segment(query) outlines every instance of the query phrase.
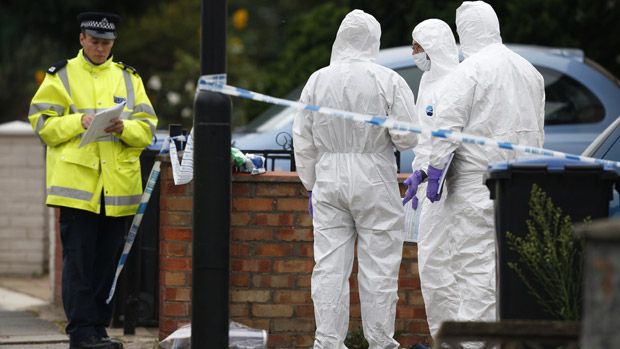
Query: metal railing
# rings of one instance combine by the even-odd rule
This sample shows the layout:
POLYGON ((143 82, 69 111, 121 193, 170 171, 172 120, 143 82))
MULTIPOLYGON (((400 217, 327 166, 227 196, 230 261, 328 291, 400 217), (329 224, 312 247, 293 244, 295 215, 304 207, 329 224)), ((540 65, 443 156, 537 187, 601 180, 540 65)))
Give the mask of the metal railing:
POLYGON ((249 153, 263 156, 265 159, 265 169, 269 171, 274 171, 276 168, 276 161, 289 161, 289 171, 293 172, 296 171, 296 167, 294 154, 293 139, 290 133, 286 132, 280 132, 275 136, 276 143, 283 149, 264 149, 260 150, 252 149, 239 149, 245 154, 249 153))
MULTIPOLYGON (((265 169, 268 171, 274 171, 276 168, 276 161, 289 161, 289 171, 293 172, 296 171, 296 167, 294 154, 293 137, 287 132, 281 132, 276 135, 276 143, 283 148, 281 149, 239 149, 245 154, 249 154, 247 153, 263 156, 265 159, 265 169)), ((395 150, 395 158, 397 166, 397 172, 400 173, 400 152, 395 150)))

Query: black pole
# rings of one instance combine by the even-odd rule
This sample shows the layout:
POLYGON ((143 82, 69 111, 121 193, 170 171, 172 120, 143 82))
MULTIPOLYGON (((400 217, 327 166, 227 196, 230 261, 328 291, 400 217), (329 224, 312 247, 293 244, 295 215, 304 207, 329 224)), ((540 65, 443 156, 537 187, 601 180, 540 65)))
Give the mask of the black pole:
MULTIPOLYGON (((218 93, 198 91, 194 103, 194 195, 193 206, 192 335, 192 349, 205 348, 228 349, 229 313, 229 242, 231 183, 231 171, 230 152, 231 130, 230 124, 231 102, 229 97, 218 93)), ((225 50, 227 9, 226 0, 203 0, 201 15, 201 74, 226 74, 226 54, 225 50)))

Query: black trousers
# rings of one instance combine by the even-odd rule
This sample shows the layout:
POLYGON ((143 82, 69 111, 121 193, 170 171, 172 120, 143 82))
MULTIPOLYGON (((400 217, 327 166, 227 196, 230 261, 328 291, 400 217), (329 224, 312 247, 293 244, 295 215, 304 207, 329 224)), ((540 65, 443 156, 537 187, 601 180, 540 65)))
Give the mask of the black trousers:
POLYGON ((116 267, 129 225, 129 217, 107 217, 103 206, 101 214, 97 214, 82 210, 64 207, 60 207, 60 231, 63 250, 62 295, 65 313, 68 320, 66 331, 72 343, 77 343, 90 337, 107 337, 105 328, 109 325, 112 315, 112 304, 105 304, 114 275, 116 267))

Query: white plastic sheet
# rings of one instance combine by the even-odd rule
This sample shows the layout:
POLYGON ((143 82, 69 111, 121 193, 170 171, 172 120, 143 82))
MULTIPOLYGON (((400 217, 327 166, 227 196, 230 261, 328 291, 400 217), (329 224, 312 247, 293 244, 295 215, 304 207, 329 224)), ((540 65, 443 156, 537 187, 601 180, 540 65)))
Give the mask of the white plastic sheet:
MULTIPOLYGON (((230 321, 229 332, 229 349, 263 349, 267 348, 267 343, 268 335, 265 330, 252 328, 234 321, 230 321)), ((164 349, 191 349, 191 324, 188 324, 181 327, 171 334, 160 343, 160 347, 164 349)))

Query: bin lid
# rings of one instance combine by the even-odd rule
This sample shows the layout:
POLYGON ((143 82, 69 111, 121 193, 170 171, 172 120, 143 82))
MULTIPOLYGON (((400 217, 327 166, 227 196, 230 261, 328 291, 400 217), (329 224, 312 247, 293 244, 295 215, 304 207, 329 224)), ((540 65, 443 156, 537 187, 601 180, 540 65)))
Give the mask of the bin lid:
POLYGON ((620 218, 616 216, 612 217, 599 219, 589 223, 576 225, 574 231, 575 236, 581 237, 585 237, 587 240, 601 242, 605 243, 610 242, 620 243, 620 218))
POLYGON ((535 170, 545 170, 548 172, 564 172, 568 170, 598 170, 601 172, 612 172, 617 175, 620 174, 620 169, 617 169, 612 166, 587 162, 571 159, 567 159, 548 157, 529 157, 525 158, 520 158, 512 160, 488 164, 488 170, 491 174, 509 171, 517 169, 522 170, 526 170, 530 169, 535 170))

